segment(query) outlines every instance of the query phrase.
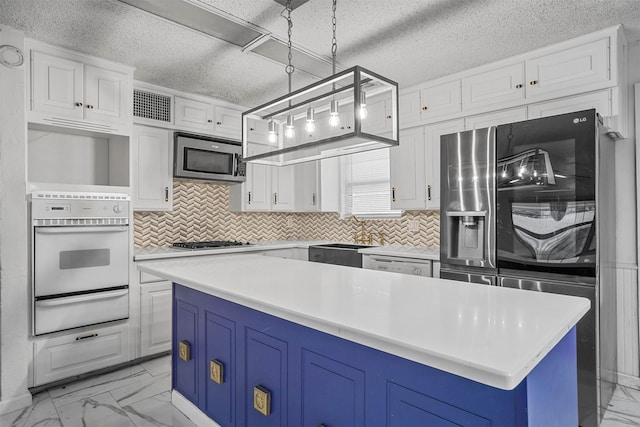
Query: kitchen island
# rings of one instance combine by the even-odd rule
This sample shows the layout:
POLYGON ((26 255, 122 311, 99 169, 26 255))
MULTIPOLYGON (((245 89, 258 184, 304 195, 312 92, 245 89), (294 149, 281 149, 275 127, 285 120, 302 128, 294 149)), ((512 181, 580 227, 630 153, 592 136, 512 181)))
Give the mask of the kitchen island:
POLYGON ((577 400, 575 324, 590 307, 586 299, 487 286, 254 255, 240 255, 151 261, 139 266, 140 270, 174 281, 173 403, 199 424, 230 425, 380 425, 399 426, 430 425, 446 421, 463 425, 577 425, 577 400))

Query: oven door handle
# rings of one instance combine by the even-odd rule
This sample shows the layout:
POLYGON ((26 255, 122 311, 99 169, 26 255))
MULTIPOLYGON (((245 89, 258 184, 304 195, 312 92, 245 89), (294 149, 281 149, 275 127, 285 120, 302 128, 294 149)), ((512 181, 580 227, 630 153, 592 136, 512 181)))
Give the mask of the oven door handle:
POLYGON ((36 227, 35 232, 38 234, 63 234, 86 233, 109 233, 124 232, 128 231, 128 226, 105 226, 99 227, 69 226, 63 227, 36 227))
POLYGON ((44 300, 40 300, 36 302, 36 305, 44 307, 58 306, 62 305, 73 304, 83 302, 101 300, 106 299, 110 299, 120 297, 126 295, 129 291, 127 288, 122 290, 118 290, 100 293, 92 293, 92 294, 58 298, 54 299, 44 300))

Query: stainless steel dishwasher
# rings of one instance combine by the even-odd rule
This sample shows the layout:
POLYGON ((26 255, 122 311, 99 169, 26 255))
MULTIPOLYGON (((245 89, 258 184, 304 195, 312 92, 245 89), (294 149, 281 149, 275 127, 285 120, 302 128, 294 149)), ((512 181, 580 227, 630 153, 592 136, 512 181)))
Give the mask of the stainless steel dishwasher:
POLYGON ((358 249, 374 247, 367 245, 346 244, 340 243, 329 244, 311 245, 308 250, 308 258, 310 262, 324 263, 362 268, 362 254, 358 253, 358 249))

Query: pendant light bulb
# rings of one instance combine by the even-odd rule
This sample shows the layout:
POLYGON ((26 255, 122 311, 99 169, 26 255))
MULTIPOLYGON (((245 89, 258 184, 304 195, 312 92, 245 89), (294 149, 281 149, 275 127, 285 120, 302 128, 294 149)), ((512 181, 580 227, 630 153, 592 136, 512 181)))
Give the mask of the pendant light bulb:
POLYGON ((315 116, 314 109, 310 107, 308 107, 306 111, 306 119, 305 130, 310 133, 313 133, 315 130, 315 116))
POLYGON ((268 125, 268 142, 273 143, 277 142, 277 137, 276 124, 273 120, 269 120, 268 125))
POLYGON ((330 113, 329 123, 331 127, 337 127, 340 123, 339 113, 338 108, 338 101, 336 100, 332 100, 330 106, 330 113))
POLYGON ((288 115, 287 116, 286 125, 285 136, 288 138, 292 138, 295 136, 294 123, 294 117, 290 114, 288 115))
POLYGON ((366 119, 368 112, 367 113, 366 102, 366 94, 363 90, 360 95, 360 107, 359 114, 361 119, 366 119))

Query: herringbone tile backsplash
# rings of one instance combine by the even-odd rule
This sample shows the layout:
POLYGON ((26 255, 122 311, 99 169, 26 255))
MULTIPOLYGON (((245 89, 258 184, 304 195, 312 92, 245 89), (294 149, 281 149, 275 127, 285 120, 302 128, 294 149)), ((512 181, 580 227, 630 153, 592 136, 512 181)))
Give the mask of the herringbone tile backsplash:
MULTIPOLYGON (((172 212, 134 212, 134 243, 136 248, 144 248, 168 246, 177 241, 228 240, 246 241, 267 240, 322 240, 353 241, 354 233, 361 229, 353 219, 341 220, 337 213, 282 213, 258 212, 238 213, 228 211, 229 186, 198 182, 174 181, 174 204, 172 212), (288 227, 288 218, 293 219, 288 227)), ((404 213, 399 220, 376 220, 366 221, 367 231, 384 233, 385 243, 435 247, 439 246, 439 211, 410 211, 404 213), (408 221, 418 219, 420 223, 419 233, 408 232, 408 221)))

